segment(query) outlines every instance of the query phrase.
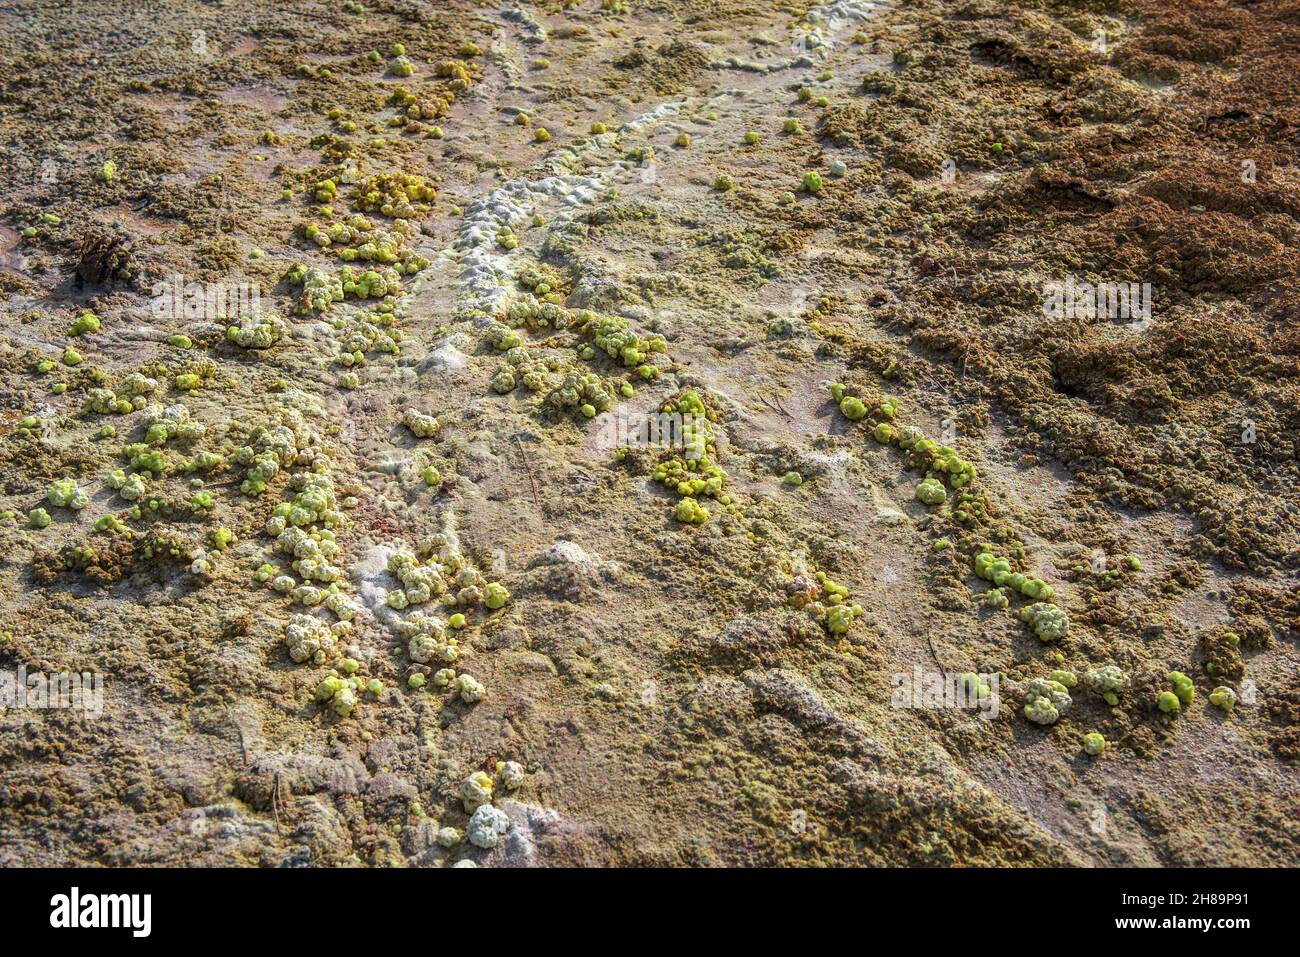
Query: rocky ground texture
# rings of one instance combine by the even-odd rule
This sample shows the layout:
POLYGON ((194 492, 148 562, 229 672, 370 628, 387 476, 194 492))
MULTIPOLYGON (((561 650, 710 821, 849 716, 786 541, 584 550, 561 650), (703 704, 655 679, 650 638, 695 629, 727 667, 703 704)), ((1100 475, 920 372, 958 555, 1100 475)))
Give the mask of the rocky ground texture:
POLYGON ((1285 0, 982 0, 405 2, 159 3, 18 0, 0 18, 0 673, 102 675, 102 714, 0 701, 0 863, 36 865, 1293 865, 1300 845, 1300 465, 1300 8, 1285 0), (1150 284, 1150 315, 1045 314, 1044 289, 1065 282, 1150 284), (701 421, 699 446, 620 444, 620 428, 663 413, 701 421), (967 708, 906 697, 911 681, 955 675, 967 708))

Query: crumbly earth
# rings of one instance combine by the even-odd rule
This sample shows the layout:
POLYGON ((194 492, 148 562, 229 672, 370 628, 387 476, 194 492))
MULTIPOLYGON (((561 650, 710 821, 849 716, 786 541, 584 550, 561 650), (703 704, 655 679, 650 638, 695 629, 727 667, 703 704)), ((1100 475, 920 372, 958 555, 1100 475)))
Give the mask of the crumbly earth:
POLYGON ((0 30, 0 608, 0 669, 101 674, 104 711, 0 709, 0 861, 7 864, 404 865, 1283 865, 1297 861, 1300 734, 1300 292, 1300 7, 1289 0, 916 0, 906 3, 686 0, 473 2, 80 3, 74 16, 18 0, 0 30), (654 479, 681 449, 613 446, 609 425, 664 409, 702 409, 722 488, 683 487, 710 515, 697 525, 678 488, 654 479), (1050 587, 1070 629, 1049 645, 1020 620, 1021 594, 994 608, 974 562, 982 544, 1050 587), (1045 315, 1043 288, 1064 280, 1150 283, 1149 319, 1045 315), (917 672, 996 676, 998 709, 896 706, 898 678, 917 672), (1131 679, 1112 707, 1078 684, 1061 719, 1043 726, 1023 716, 1030 681, 1109 665, 1131 679), (928 506, 913 494, 933 463, 887 438, 892 421, 954 448, 975 477, 928 506), (437 840, 440 827, 467 828, 461 781, 483 770, 512 826, 493 848, 437 840), (208 289, 243 283, 260 293, 252 318, 158 307, 174 280, 208 289), (437 661, 407 641, 420 615, 466 618, 437 661), (389 558, 409 553, 443 576, 423 604, 389 558), (320 682, 354 667, 364 682, 345 718, 320 682), (1174 670, 1191 676, 1196 698, 1171 715, 1155 704, 1174 670), (69 478, 90 500, 78 510, 53 503, 50 487, 69 478), (481 683, 484 697, 434 680, 446 666, 481 683), (348 626, 320 599, 332 588, 357 608, 348 626), (294 661, 284 633, 329 633, 294 661), (390 250, 400 275, 359 251, 369 241, 390 250), (864 418, 847 417, 830 386, 863 402, 864 418), (1206 700, 1218 685, 1237 691, 1230 712, 1206 700), (487 581, 509 590, 504 607, 488 608, 487 581), (335 287, 343 267, 380 274, 335 287), (1089 731, 1109 742, 1098 757, 1082 748, 1089 731))

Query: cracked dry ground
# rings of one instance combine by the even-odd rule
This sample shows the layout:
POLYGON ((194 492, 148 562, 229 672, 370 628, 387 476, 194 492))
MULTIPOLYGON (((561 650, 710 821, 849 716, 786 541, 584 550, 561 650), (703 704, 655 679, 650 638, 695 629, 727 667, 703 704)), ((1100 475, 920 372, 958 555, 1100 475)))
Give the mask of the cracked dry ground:
POLYGON ((1297 843, 1298 589, 1297 79, 1300 11, 1292 2, 838 2, 417 3, 149 4, 125 1, 58 15, 34 2, 10 4, 0 42, 0 391, 2 669, 100 673, 104 713, 0 710, 0 862, 142 864, 1181 865, 1295 863, 1297 843), (654 479, 681 450, 608 447, 609 422, 666 408, 703 409, 721 486, 683 488, 711 514, 695 525, 677 487, 654 479), (1066 278, 1152 283, 1149 322, 1044 317, 1042 288, 1066 278), (975 562, 982 544, 1052 590, 1070 630, 1045 644, 1016 615, 1029 598, 993 608, 975 562), (894 707, 895 675, 914 669, 998 676, 999 711, 894 707), (1130 678, 1113 707, 1083 689, 1053 725, 1025 720, 1025 691, 1037 678, 1110 666, 1130 678), (255 284, 260 311, 240 324, 157 309, 156 282, 255 284), (511 829, 494 848, 437 843, 439 827, 466 828, 461 782, 478 770, 493 778, 511 829), (908 426, 955 448, 976 478, 929 507, 913 496, 932 461, 897 444, 908 426), (347 660, 365 680, 346 718, 315 692, 347 660), (1173 717, 1155 705, 1173 670, 1192 676, 1196 698, 1173 717), (56 508, 48 493, 68 478, 90 501, 56 508), (1206 700, 1221 685, 1238 694, 1228 712, 1206 700), (509 590, 504 607, 488 608, 487 581, 509 590), (444 666, 487 690, 441 684, 444 666), (830 383, 867 410, 850 420, 830 383), (1110 742, 1096 758, 1081 746, 1090 731, 1110 742))

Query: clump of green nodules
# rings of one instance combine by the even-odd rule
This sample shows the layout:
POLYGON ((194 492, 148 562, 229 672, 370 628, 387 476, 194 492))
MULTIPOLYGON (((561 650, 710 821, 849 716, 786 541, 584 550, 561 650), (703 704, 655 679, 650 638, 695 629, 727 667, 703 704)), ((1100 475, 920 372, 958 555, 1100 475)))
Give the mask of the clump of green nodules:
POLYGON ((1236 692, 1230 687, 1226 686, 1217 686, 1209 695, 1210 702, 1215 706, 1226 712, 1231 712, 1235 707, 1237 700, 1236 692))
POLYGON ((101 327, 101 322, 98 316, 94 312, 87 311, 82 314, 73 324, 69 329, 68 335, 73 336, 79 336, 88 332, 99 332, 101 327))
POLYGON ((1027 686, 1025 704, 1023 710, 1025 717, 1038 724, 1049 725, 1055 723, 1064 712, 1071 706, 1072 700, 1065 685, 1050 679, 1035 679, 1027 686))
POLYGON ((867 414, 868 410, 865 404, 858 397, 847 395, 839 401, 839 409, 844 416, 852 421, 856 421, 864 418, 867 414))
POLYGON ((916 499, 928 506, 936 506, 942 504, 947 499, 947 489, 941 482, 934 478, 926 478, 917 485, 914 494, 916 499))
POLYGON ((1084 686, 1091 692, 1100 696, 1109 705, 1113 707, 1118 705, 1118 693, 1127 689, 1130 682, 1128 677, 1119 667, 1112 665, 1108 665, 1086 672, 1083 677, 1084 686))
POLYGON ((94 522, 93 527, 95 532, 104 533, 120 533, 126 531, 126 526, 114 515, 106 515, 99 518, 94 522))
POLYGON ((1176 714, 1180 711, 1182 706, 1190 705, 1195 698, 1195 690, 1192 680, 1184 673, 1175 670, 1169 672, 1166 677, 1171 683, 1173 687, 1172 691, 1163 691, 1157 698, 1157 707, 1163 712, 1169 714, 1176 714))
POLYGON ((1025 597, 1040 601, 1046 601, 1052 599, 1054 595, 1053 589, 1040 579, 1030 577, 1018 572, 1012 572, 1009 559, 997 557, 991 551, 992 545, 981 545, 974 558, 974 570, 978 576, 990 582, 998 588, 1009 587, 1025 597))
POLYGON ((679 500, 674 511, 675 517, 680 521, 687 524, 702 525, 709 519, 709 511, 692 497, 686 496, 679 500))
POLYGON ((69 478, 55 482, 47 492, 47 501, 51 506, 76 510, 84 509, 89 503, 89 495, 77 487, 75 480, 69 478))
POLYGON ((279 340, 283 332, 284 324, 277 316, 254 316, 242 319, 227 328, 226 337, 228 341, 243 348, 254 349, 268 349, 279 340))
POLYGON ((1056 606, 1045 602, 1037 602, 1019 610, 1019 617, 1032 628, 1038 638, 1045 643, 1058 641, 1068 633, 1069 622, 1065 612, 1056 606))
POLYGON ((509 592, 498 582, 489 582, 484 588, 484 602, 487 608, 494 610, 499 609, 505 605, 509 599, 509 592))
POLYGON ((335 672, 331 671, 320 683, 315 690, 315 697, 317 701, 330 707, 339 718, 348 718, 358 703, 357 693, 360 683, 358 678, 342 678, 335 672))

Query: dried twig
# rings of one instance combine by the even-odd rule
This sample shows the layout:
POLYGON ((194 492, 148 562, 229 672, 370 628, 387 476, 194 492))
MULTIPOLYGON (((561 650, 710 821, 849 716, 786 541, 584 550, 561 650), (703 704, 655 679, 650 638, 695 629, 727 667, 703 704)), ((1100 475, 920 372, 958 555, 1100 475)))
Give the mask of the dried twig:
POLYGON ((274 773, 271 800, 274 824, 277 834, 280 830, 280 814, 279 812, 281 800, 280 795, 280 773, 278 770, 274 773))
POLYGON ((780 404, 779 400, 769 400, 764 396, 760 396, 760 401, 766 406, 784 417, 790 421, 794 421, 794 417, 780 404))
POLYGON ((249 765, 249 750, 243 726, 232 709, 228 705, 226 711, 232 723, 235 727, 238 733, 242 759, 244 766, 249 765))
POLYGON ((521 439, 516 435, 516 442, 519 448, 520 454, 527 473, 532 494, 535 504, 540 512, 542 507, 536 481, 530 460, 527 455, 521 439))

